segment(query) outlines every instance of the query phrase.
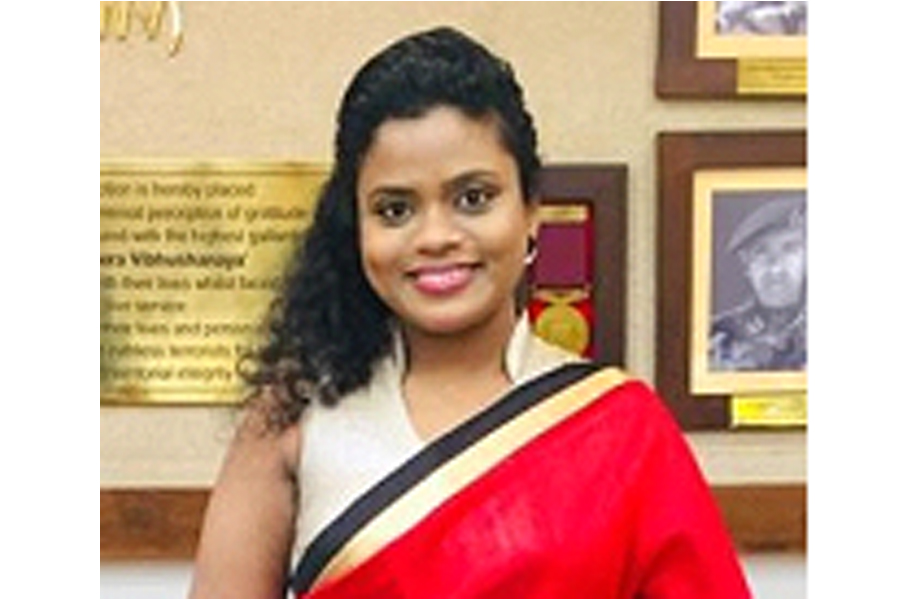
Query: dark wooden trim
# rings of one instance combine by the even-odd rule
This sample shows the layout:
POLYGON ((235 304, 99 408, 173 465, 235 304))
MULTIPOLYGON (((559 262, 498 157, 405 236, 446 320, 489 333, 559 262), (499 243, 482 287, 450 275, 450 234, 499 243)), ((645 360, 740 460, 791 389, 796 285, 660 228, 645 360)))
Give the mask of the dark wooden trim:
MULTIPOLYGON (((169 560, 193 560, 209 492, 206 488, 185 489, 100 489, 100 561, 169 560)), ((807 535, 806 516, 807 487, 802 484, 781 485, 715 486, 713 491, 739 550, 743 552, 805 551, 807 535)))
POLYGON ((190 559, 194 556, 209 493, 209 489, 152 489, 100 490, 100 548, 101 560, 177 560, 190 559))
POLYGON ((659 37, 656 79, 656 87, 657 95, 662 98, 684 98, 727 99, 734 98, 737 85, 735 61, 725 59, 700 61, 696 56, 697 2, 677 2, 667 1, 657 3, 659 8, 659 37))
POLYGON ((692 255, 692 209, 694 173, 699 170, 807 166, 807 140, 805 131, 771 131, 765 132, 667 132, 658 134, 657 143, 658 186, 657 243, 656 344, 657 354, 655 383, 684 429, 722 429, 731 426, 727 396, 695 396, 690 393, 689 380, 692 255))
POLYGON ((595 346, 593 360, 604 365, 624 366, 626 347, 625 330, 626 310, 627 186, 628 169, 625 164, 549 164, 542 169, 539 180, 539 193, 542 203, 549 205, 578 201, 590 203, 593 209, 594 259, 593 264, 594 332, 595 346))
POLYGON ((807 552, 807 487, 802 484, 780 484, 773 485, 713 486, 713 492, 739 551, 746 553, 759 552, 807 552))

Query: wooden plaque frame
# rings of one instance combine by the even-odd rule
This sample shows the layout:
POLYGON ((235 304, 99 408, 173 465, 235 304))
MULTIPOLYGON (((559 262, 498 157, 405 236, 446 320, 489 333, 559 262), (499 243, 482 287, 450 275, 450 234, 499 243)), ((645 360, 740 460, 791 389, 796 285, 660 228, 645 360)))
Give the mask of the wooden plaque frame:
POLYGON ((626 316, 625 292, 627 229, 627 166, 614 164, 550 164, 542 169, 539 182, 539 194, 543 206, 550 206, 583 203, 590 205, 593 223, 594 254, 592 280, 594 353, 590 358, 602 364, 622 366, 625 355, 624 325, 626 316))
MULTIPOLYGON (((739 55, 732 57, 702 57, 697 50, 699 2, 676 1, 672 2, 658 2, 659 18, 659 37, 656 73, 656 94, 662 99, 695 99, 806 100, 806 93, 754 90, 741 93, 740 72, 740 62, 744 57, 739 55)), ((774 43, 774 50, 767 59, 776 61, 797 59, 793 50, 783 56, 778 54, 779 46, 774 43)), ((748 42, 747 58, 759 58, 759 51, 748 42)), ((770 63, 768 67, 778 76, 779 67, 770 63)), ((801 65, 805 63, 805 53, 801 60, 801 65)))

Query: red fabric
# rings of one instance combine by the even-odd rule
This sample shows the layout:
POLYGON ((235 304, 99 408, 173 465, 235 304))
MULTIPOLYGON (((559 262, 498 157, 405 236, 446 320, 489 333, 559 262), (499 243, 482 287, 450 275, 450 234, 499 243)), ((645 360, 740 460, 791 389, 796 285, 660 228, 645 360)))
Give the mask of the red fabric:
POLYGON ((658 398, 643 384, 629 381, 526 445, 454 496, 409 531, 348 574, 314 588, 308 598, 569 598, 750 598, 750 594, 719 512, 678 428, 658 398))

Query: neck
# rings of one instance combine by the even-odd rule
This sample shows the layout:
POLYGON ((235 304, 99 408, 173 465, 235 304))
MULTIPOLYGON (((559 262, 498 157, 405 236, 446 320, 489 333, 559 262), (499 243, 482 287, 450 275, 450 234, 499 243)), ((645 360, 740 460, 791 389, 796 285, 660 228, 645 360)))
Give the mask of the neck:
POLYGON ((768 330, 777 330, 791 325, 798 317, 803 306, 789 306, 791 307, 780 308, 764 309, 767 316, 766 321, 768 330))
POLYGON ((506 347, 516 323, 516 315, 511 311, 476 327, 451 334, 434 334, 411 327, 404 327, 404 335, 407 346, 407 374, 449 375, 483 373, 487 371, 504 374, 504 359, 506 347))
POLYGON ((515 316, 512 310, 506 315, 501 315, 487 323, 450 335, 436 335, 409 327, 404 329, 408 362, 403 384, 404 399, 413 426, 422 439, 430 440, 464 420, 503 394, 509 387, 511 379, 504 366, 505 350, 515 325, 515 316))

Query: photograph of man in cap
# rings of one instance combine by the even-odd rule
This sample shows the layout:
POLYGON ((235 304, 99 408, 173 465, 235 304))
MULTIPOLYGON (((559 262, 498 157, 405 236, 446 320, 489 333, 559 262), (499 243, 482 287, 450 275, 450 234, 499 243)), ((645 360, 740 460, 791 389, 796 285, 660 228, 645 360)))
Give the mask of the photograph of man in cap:
POLYGON ((787 190, 779 193, 761 192, 746 193, 734 192, 714 195, 715 220, 737 222, 733 228, 720 228, 714 223, 717 249, 714 253, 713 316, 709 340, 709 368, 715 371, 805 371, 807 356, 806 333, 807 318, 806 217, 806 192, 787 190))

